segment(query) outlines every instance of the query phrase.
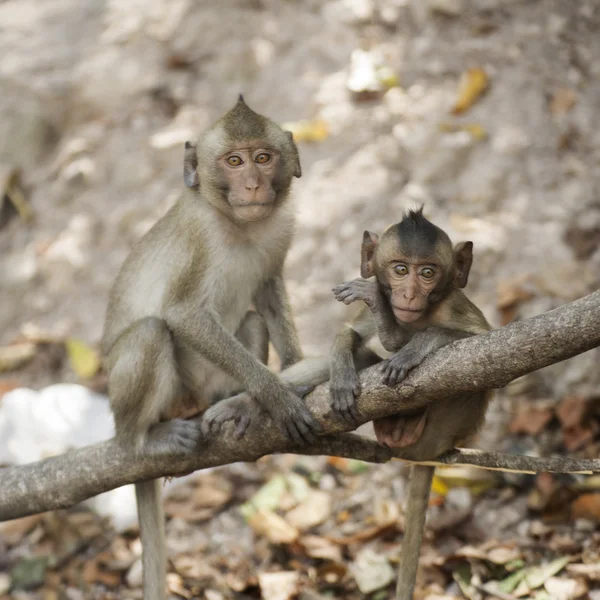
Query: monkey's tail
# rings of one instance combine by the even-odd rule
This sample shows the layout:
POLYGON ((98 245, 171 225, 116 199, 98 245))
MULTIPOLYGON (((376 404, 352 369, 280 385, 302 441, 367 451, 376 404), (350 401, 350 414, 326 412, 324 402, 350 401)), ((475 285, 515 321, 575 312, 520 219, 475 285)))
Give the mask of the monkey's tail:
POLYGON ((428 503, 435 467, 427 466, 413 466, 409 485, 407 506, 405 514, 408 518, 405 523, 404 537, 402 547, 400 569, 396 589, 396 600, 412 600, 413 596, 419 559, 420 549, 422 541, 428 503))
POLYGON ((283 380, 291 385, 311 385, 315 386, 329 380, 329 357, 316 357, 314 358, 306 358, 287 368, 280 373, 280 376, 283 380))
POLYGON ((136 483, 135 486, 136 496, 142 546, 142 556, 144 600, 164 600, 166 592, 166 577, 167 561, 164 526, 164 515, 160 500, 161 496, 161 483, 159 479, 136 483))

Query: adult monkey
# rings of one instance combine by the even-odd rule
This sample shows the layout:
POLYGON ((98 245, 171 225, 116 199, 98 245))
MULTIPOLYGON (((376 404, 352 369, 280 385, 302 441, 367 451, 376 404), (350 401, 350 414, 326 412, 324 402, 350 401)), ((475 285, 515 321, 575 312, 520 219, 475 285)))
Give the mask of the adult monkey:
MULTIPOLYGON (((120 271, 111 292, 102 343, 109 375, 109 392, 118 441, 142 454, 170 453, 195 449, 201 436, 198 425, 182 420, 164 421, 183 391, 199 402, 213 402, 244 389, 266 410, 288 438, 298 442, 312 441, 321 428, 298 395, 265 366, 270 338, 285 368, 299 361, 302 355, 282 278, 282 269, 294 230, 294 214, 287 197, 293 177, 301 177, 299 156, 291 134, 249 108, 241 96, 234 108, 207 130, 197 145, 185 143, 183 177, 188 189, 170 211, 136 244, 120 271), (257 311, 249 310, 252 302, 257 311)), ((166 554, 158 480, 135 484, 143 550, 144 592, 146 600, 159 600, 165 597, 166 554)), ((248 415, 228 415, 239 419, 248 415)))
MULTIPOLYGON (((357 419, 356 399, 360 394, 360 385, 354 362, 355 353, 376 333, 385 349, 396 353, 382 364, 384 380, 389 386, 399 383, 432 352, 453 341, 489 331, 491 327, 481 312, 460 290, 466 286, 473 257, 471 242, 462 242, 453 247, 447 234, 424 217, 421 209, 407 212, 401 222, 388 228, 381 237, 365 231, 361 252, 361 278, 344 283, 334 289, 335 297, 346 304, 361 300, 366 304, 353 323, 345 327, 336 339, 331 356, 331 390, 333 410, 351 422, 357 419), (375 281, 366 280, 374 275, 375 281)), ((374 420, 375 433, 380 443, 396 449, 396 456, 411 460, 433 459, 467 441, 483 424, 489 400, 489 393, 474 393, 452 398, 443 398, 427 404, 407 401, 397 415, 374 420)), ((402 550, 402 563, 396 591, 397 600, 410 600, 413 596, 420 548, 434 467, 413 465, 407 505, 407 519, 402 550)))

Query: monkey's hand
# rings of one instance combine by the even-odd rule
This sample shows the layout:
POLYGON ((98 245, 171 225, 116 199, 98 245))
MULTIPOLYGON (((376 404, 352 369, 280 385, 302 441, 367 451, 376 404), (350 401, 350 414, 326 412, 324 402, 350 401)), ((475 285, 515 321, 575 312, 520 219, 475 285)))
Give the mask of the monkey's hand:
POLYGON ((357 373, 354 368, 349 368, 345 369, 336 369, 332 370, 332 374, 330 387, 331 403, 332 410, 339 416, 351 423, 356 423, 359 417, 356 400, 361 394, 361 384, 357 373))
POLYGON ((381 368, 384 383, 389 386, 393 386, 404 380, 407 376, 410 370, 418 366, 424 360, 425 356, 418 345, 409 343, 388 359, 383 362, 381 368))
POLYGON ((357 301, 364 301, 367 306, 373 309, 377 307, 380 298, 378 286, 375 282, 360 278, 345 282, 332 289, 335 299, 347 305, 357 301))
POLYGON ((236 426, 234 433, 234 439, 241 439, 245 434, 251 422, 253 415, 258 415, 261 411, 261 407, 246 393, 242 393, 233 397, 218 402, 212 406, 204 413, 201 424, 202 431, 205 435, 212 434, 218 434, 224 424, 230 421, 234 422, 236 426))

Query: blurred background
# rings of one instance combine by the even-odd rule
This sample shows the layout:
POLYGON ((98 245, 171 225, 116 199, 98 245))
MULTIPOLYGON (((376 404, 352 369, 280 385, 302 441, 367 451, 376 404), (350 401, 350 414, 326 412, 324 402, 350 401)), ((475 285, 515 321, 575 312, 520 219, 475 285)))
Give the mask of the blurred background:
MULTIPOLYGON (((495 327, 536 315, 596 290, 600 281, 600 131, 600 5, 594 0, 296 0, 229 0, 221 2, 182 0, 4 0, 0 2, 0 459, 3 464, 25 462, 112 435, 98 350, 109 287, 130 248, 175 201, 182 187, 183 142, 194 138, 234 104, 240 91, 251 107, 293 130, 299 146, 304 176, 293 184, 299 227, 287 261, 286 277, 305 354, 326 354, 341 323, 353 314, 330 294, 334 284, 357 276, 363 229, 380 232, 410 208, 424 203, 426 216, 446 230, 454 241, 473 240, 476 254, 467 292, 495 327)), ((167 501, 171 590, 174 598, 265 598, 269 600, 336 598, 390 598, 402 538, 405 468, 399 463, 377 466, 336 459, 281 456, 201 474, 174 484, 167 501)), ((456 598, 600 599, 600 479, 580 476, 519 476, 464 469, 443 469, 436 478, 417 597, 441 600, 456 598)), ((141 598, 139 548, 130 489, 109 501, 0 525, 0 599, 141 598)), ((598 457, 600 445, 598 349, 516 381, 497 394, 479 443, 484 448, 520 453, 598 457)))

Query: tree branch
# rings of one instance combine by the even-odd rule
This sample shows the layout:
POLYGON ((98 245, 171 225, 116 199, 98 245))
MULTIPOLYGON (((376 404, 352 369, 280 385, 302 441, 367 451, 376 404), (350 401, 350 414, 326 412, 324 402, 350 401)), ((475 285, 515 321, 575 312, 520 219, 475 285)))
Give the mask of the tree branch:
MULTIPOLYGON (((156 456, 137 458, 123 450, 112 440, 32 464, 0 469, 0 521, 48 510, 67 507, 95 495, 135 481, 183 474, 199 469, 243 461, 253 461, 266 454, 277 452, 293 452, 307 454, 326 454, 358 458, 370 462, 384 462, 392 457, 393 453, 371 441, 356 435, 330 435, 348 429, 348 424, 334 415, 329 409, 329 385, 323 383, 305 399, 313 413, 324 426, 326 434, 313 446, 300 448, 287 442, 267 418, 251 425, 243 440, 235 442, 229 430, 204 440, 197 454, 177 456, 156 456)), ((502 387, 517 377, 584 352, 600 345, 600 290, 581 299, 539 316, 478 336, 455 342, 432 355, 402 383, 394 388, 383 386, 377 365, 361 372, 363 392, 358 402, 362 422, 393 414, 400 410, 423 406, 439 397, 502 387)), ((600 460, 580 461, 566 458, 544 459, 469 450, 451 452, 433 464, 467 464, 499 470, 573 472, 600 472, 600 460)))

